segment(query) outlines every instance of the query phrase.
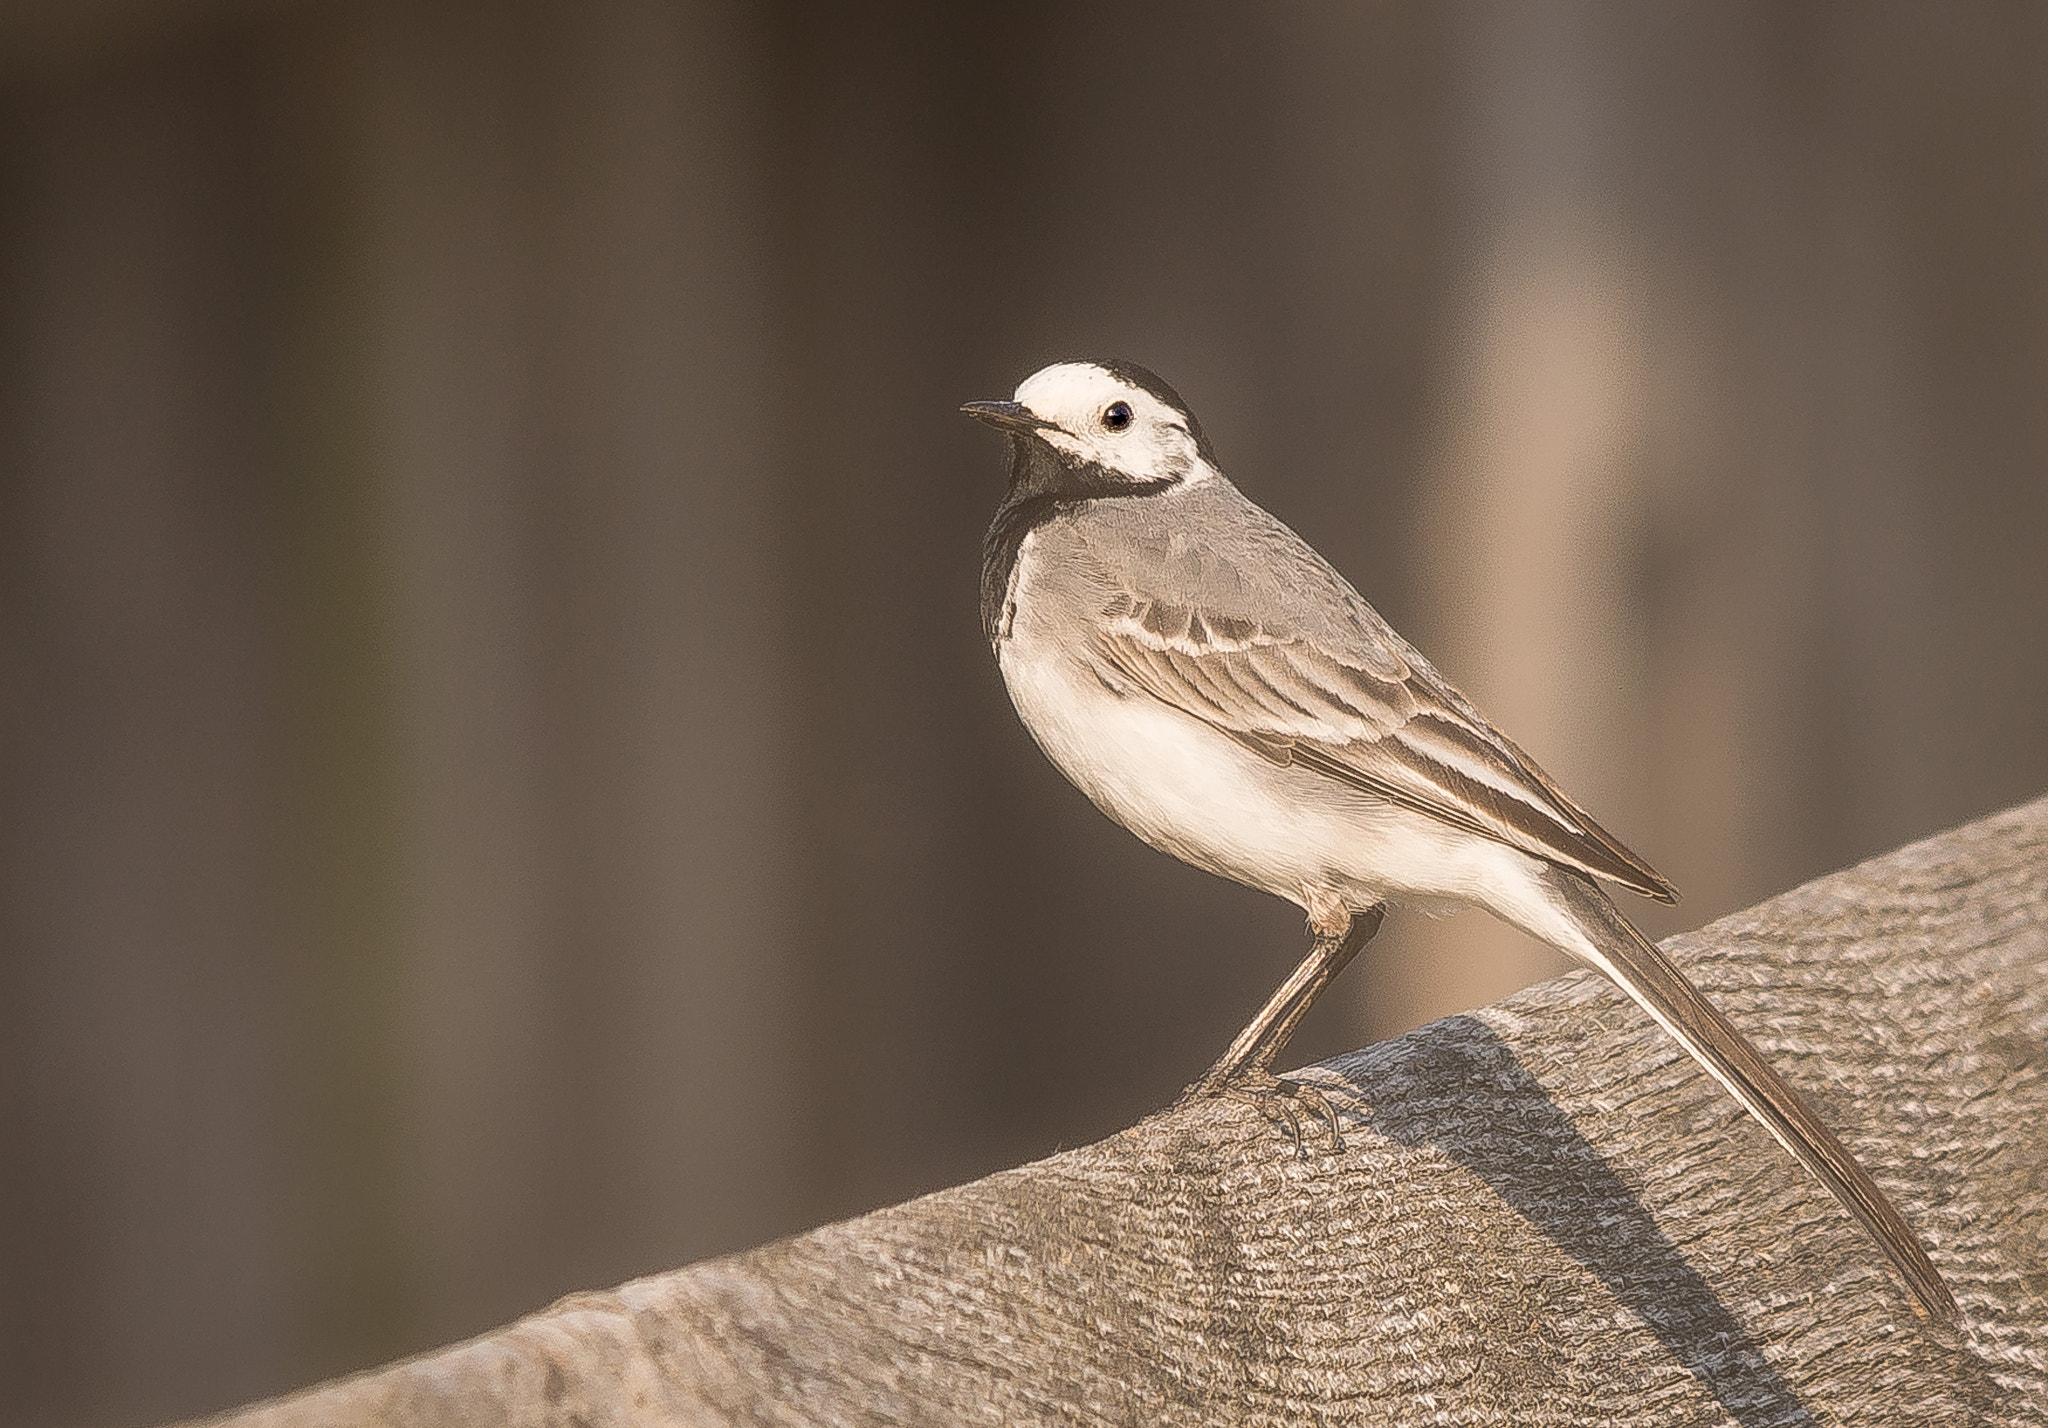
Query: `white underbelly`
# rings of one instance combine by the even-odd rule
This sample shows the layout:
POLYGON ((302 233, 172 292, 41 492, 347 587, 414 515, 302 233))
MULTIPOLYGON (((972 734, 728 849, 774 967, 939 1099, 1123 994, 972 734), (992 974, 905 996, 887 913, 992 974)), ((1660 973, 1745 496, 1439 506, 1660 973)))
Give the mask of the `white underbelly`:
POLYGON ((1117 695, 1065 654, 1027 638, 1005 640, 998 651, 1002 672, 1019 715, 1051 761, 1107 814, 1151 845, 1213 872, 1292 900, 1313 912, 1339 904, 1357 909, 1389 898, 1448 904, 1491 901, 1484 893, 1501 882, 1502 862, 1526 862, 1522 854, 1472 837, 1306 770, 1273 764, 1200 721, 1144 694, 1117 695))

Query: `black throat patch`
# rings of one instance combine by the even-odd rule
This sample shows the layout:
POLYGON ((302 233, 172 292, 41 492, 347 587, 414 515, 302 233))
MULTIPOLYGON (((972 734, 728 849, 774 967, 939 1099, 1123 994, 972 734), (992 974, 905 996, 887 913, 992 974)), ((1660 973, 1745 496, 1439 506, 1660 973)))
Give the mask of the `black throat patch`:
POLYGON ((1024 539, 1034 530, 1063 513, 1092 500, 1158 495, 1180 484, 1178 476, 1142 482, 1112 473, 1102 465, 1070 458, 1036 437, 1012 436, 1012 469, 1009 487, 983 540, 981 580, 981 613, 985 636, 995 645, 1007 625, 1005 605, 1010 581, 1024 539))

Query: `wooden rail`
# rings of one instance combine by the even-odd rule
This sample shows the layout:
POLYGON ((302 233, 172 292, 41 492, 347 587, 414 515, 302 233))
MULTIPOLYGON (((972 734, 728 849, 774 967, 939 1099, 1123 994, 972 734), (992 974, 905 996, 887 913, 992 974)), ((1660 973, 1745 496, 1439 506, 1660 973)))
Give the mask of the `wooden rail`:
POLYGON ((2048 798, 1835 874, 1664 945, 1834 1125, 1921 1233, 1966 1315, 1959 1333, 1928 1329, 1860 1229, 1645 1017, 1591 973, 1568 976, 1317 1068, 1344 1116, 1345 1149, 1312 1135, 1304 1158, 1253 1109, 1217 1102, 1157 1115, 1104 1142, 742 1254, 573 1298, 473 1341, 227 1416, 239 1428, 371 1424, 1707 1424, 2048 1423, 2048 798))

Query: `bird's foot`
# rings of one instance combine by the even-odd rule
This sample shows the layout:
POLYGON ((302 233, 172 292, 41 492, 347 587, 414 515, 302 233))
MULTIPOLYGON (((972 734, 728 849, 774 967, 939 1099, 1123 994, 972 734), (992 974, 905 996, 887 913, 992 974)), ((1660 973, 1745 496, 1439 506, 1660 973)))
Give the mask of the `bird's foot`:
POLYGON ((1304 1142, 1301 1110, 1305 1108, 1328 1128, 1334 1152, 1341 1154, 1346 1149, 1337 1113, 1324 1089, 1312 1082, 1285 1080, 1263 1069, 1251 1069, 1226 1077, 1210 1072, 1186 1088, 1176 1104, 1184 1104, 1197 1099, 1224 1099, 1248 1104, 1288 1133, 1298 1158, 1305 1161, 1309 1156, 1304 1142))

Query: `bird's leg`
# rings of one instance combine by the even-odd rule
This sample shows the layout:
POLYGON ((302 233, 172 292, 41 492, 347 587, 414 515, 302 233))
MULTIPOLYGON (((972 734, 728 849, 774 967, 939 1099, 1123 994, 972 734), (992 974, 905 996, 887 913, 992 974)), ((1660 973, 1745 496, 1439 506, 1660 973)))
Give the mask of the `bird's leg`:
POLYGON ((1311 1101, 1328 1126, 1339 1150, 1343 1144, 1335 1112, 1320 1089, 1303 1083, 1283 1083, 1270 1068, 1314 1002, 1374 935, 1384 919, 1384 906, 1374 905, 1334 925, 1316 924, 1311 950, 1215 1064, 1182 1094, 1182 1101, 1211 1095, 1247 1100, 1269 1115, 1277 1110, 1292 1133, 1298 1153, 1303 1154, 1298 1119, 1284 1098, 1311 1101))
POLYGON ((1354 914, 1337 926, 1316 928, 1311 950, 1216 1063, 1189 1090, 1200 1094, 1245 1080, 1271 1076, 1270 1067, 1312 1005, 1377 931, 1383 920, 1384 908, 1377 905, 1354 914))

